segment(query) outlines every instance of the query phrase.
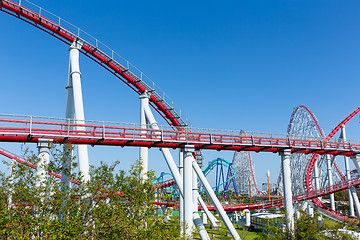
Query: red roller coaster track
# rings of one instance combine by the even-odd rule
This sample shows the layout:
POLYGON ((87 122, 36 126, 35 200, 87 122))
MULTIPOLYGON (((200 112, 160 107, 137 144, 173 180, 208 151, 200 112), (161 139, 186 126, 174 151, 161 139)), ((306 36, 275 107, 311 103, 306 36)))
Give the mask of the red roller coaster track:
POLYGON ((173 107, 169 104, 140 78, 134 75, 127 66, 123 66, 111 57, 101 51, 98 47, 91 44, 80 37, 79 38, 79 33, 74 33, 60 25, 40 15, 42 12, 36 13, 14 2, 6 0, 0 0, 0 10, 24 21, 32 25, 57 38, 70 46, 74 41, 79 40, 83 44, 81 51, 87 56, 99 64, 125 83, 137 93, 140 94, 147 91, 152 93, 149 100, 151 104, 170 125, 176 127, 181 131, 181 127, 186 125, 185 121, 181 119, 181 116, 175 111, 173 107))
POLYGON ((271 134, 263 136, 259 133, 259 136, 237 135, 227 133, 216 133, 197 131, 191 131, 165 130, 162 128, 158 130, 152 129, 144 129, 132 124, 133 127, 117 125, 105 125, 105 122, 101 122, 89 124, 76 124, 68 122, 64 119, 56 121, 43 121, 33 120, 42 117, 20 116, 27 119, 19 119, 19 116, 11 115, 14 119, 8 118, 0 118, 0 141, 5 142, 32 142, 36 143, 41 138, 52 139, 54 143, 64 143, 96 145, 127 146, 141 147, 172 148, 184 148, 185 145, 192 145, 197 149, 248 151, 277 153, 289 148, 292 153, 318 154, 322 155, 326 154, 335 155, 353 156, 360 153, 360 144, 327 141, 308 139, 300 139, 284 137, 283 138, 275 137, 271 134), (77 125, 86 130, 76 130, 77 125))
MULTIPOLYGON (((318 154, 314 154, 310 161, 307 169, 306 180, 306 187, 307 191, 312 191, 313 187, 312 178, 313 176, 314 166, 318 158, 318 154)), ((360 106, 359 106, 339 123, 326 137, 325 140, 329 140, 334 137, 337 132, 348 122, 356 115, 360 112, 360 106)), ((345 218, 349 217, 343 214, 332 210, 326 206, 317 199, 313 199, 314 204, 323 209, 332 215, 334 218, 342 220, 347 219, 345 218)), ((338 169, 339 173, 341 172, 338 169)))

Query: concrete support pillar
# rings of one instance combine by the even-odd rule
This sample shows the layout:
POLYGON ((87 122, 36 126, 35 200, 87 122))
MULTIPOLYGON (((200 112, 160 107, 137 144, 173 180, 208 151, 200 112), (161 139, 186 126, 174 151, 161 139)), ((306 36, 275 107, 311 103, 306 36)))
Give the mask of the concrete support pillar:
MULTIPOLYGON (((70 72, 69 76, 72 84, 73 99, 74 107, 74 115, 75 123, 80 124, 84 124, 85 122, 84 112, 83 101, 81 86, 81 76, 79 64, 79 54, 82 44, 76 41, 70 46, 69 52, 70 50, 70 56, 69 60, 70 64, 70 72)), ((77 145, 78 150, 79 170, 83 176, 83 181, 90 181, 89 171, 89 167, 88 152, 87 145, 77 145)), ((81 126, 76 126, 76 129, 80 131, 85 131, 85 127, 81 126)))
MULTIPOLYGON (((329 187, 333 185, 332 168, 331 160, 331 156, 330 155, 326 155, 327 165, 328 184, 329 187)), ((335 202, 334 195, 333 193, 331 194, 330 195, 330 199, 331 209, 335 211, 336 210, 335 206, 335 202)))
MULTIPOLYGON (((184 222, 184 200, 182 195, 180 193, 179 196, 179 216, 180 230, 183 235, 184 232, 184 228, 183 230, 184 222)), ((183 149, 179 149, 179 168, 180 176, 183 177, 183 168, 184 154, 183 149)))
POLYGON ((192 235, 194 226, 193 223, 193 212, 194 206, 193 208, 192 189, 192 163, 193 159, 192 155, 195 150, 194 147, 190 146, 185 146, 184 152, 183 173, 183 184, 184 190, 183 188, 184 208, 184 217, 185 231, 185 235, 188 237, 192 235))
POLYGON ((294 213, 292 201, 292 192, 291 173, 290 164, 291 150, 287 149, 280 153, 282 162, 283 177, 284 195, 284 202, 286 214, 286 222, 287 228, 291 231, 293 231, 294 227, 294 213))
MULTIPOLYGON (((191 157, 193 162, 192 163, 193 167, 201 182, 208 195, 213 203, 214 206, 222 219, 228 230, 234 239, 241 239, 230 220, 223 208, 212 189, 206 178, 197 163, 193 156, 192 155, 188 157, 190 158, 191 157)), ((184 170, 185 172, 185 168, 184 166, 184 170)), ((185 175, 184 178, 186 178, 185 175)))
MULTIPOLYGON (((145 92, 140 95, 140 127, 143 128, 147 128, 146 120, 145 107, 148 106, 149 102, 149 99, 150 95, 146 92, 145 92)), ((148 148, 146 147, 140 147, 139 154, 139 158, 142 162, 142 171, 140 175, 141 175, 142 179, 147 179, 147 175, 146 174, 148 170, 148 148)), ((146 131, 141 131, 141 134, 146 134, 146 131)))
MULTIPOLYGON (((355 216, 354 206, 354 202, 353 195, 350 187, 348 190, 349 204, 349 208, 350 216, 355 216)), ((345 168, 346 176, 346 180, 350 180, 351 179, 350 170, 349 161, 348 157, 344 156, 345 168)), ((341 138, 345 143, 346 141, 346 134, 345 125, 344 125, 341 130, 341 138)), ((358 198, 356 194, 355 193, 355 197, 358 198)), ((356 201, 359 202, 359 200, 356 201)))
MULTIPOLYGON (((52 139, 39 139, 37 144, 38 150, 38 155, 39 161, 37 165, 37 176, 36 187, 43 188, 45 187, 47 178, 47 168, 50 161, 50 149, 52 146, 52 139)), ((42 193, 43 196, 45 196, 45 193, 42 193)))

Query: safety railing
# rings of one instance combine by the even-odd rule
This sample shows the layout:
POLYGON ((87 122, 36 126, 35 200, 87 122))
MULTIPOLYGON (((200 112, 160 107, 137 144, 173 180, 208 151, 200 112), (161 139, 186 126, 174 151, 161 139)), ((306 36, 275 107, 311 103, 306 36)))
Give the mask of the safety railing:
POLYGON ((139 124, 133 124, 99 121, 86 121, 56 118, 16 115, 0 115, 0 135, 25 135, 42 137, 61 138, 67 138, 105 140, 129 140, 146 142, 151 143, 169 143, 177 145, 182 144, 188 144, 199 145, 203 148, 215 148, 210 146, 220 146, 224 149, 234 150, 233 147, 244 147, 237 150, 262 151, 278 151, 284 149, 291 149, 295 152, 301 152, 310 153, 315 152, 321 154, 352 155, 360 153, 360 144, 354 144, 353 141, 341 142, 307 139, 303 139, 291 138, 287 135, 258 133, 253 132, 246 135, 233 135, 234 131, 207 130, 192 128, 187 128, 183 131, 174 130, 167 126, 160 126, 159 129, 152 129, 148 125, 146 129, 141 128, 139 124))

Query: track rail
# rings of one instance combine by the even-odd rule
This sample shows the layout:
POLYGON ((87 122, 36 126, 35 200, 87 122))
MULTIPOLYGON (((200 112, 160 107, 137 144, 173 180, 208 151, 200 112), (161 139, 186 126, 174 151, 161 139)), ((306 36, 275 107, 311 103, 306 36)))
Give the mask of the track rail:
MULTIPOLYGON (((348 122, 356 115, 360 112, 360 106, 359 106, 352 112, 341 121, 326 137, 325 140, 327 141, 333 138, 338 131, 348 122)), ((307 191, 312 191, 313 187, 312 179, 313 177, 314 166, 318 158, 318 154, 314 154, 310 161, 307 170, 306 179, 306 187, 307 191)), ((313 199, 314 204, 321 208, 327 213, 333 217, 340 220, 343 220, 348 218, 348 216, 332 210, 326 206, 317 199, 313 199)))
POLYGON ((172 126, 179 130, 188 125, 188 121, 170 98, 152 81, 142 72, 114 51, 96 39, 77 27, 38 6, 33 4, 26 0, 18 1, 0 0, 0 10, 28 23, 57 38, 68 45, 71 45, 75 40, 82 44, 81 52, 96 62, 118 78, 140 95, 146 91, 151 93, 149 101, 156 111, 172 126))
POLYGON ((244 135, 230 134, 237 131, 232 131, 215 133, 201 129, 192 129, 192 131, 182 131, 174 130, 170 128, 162 127, 158 130, 141 128, 134 124, 128 124, 88 121, 84 121, 84 124, 73 123, 68 119, 61 119, 26 116, 7 115, 7 118, 0 118, 0 141, 5 142, 37 142, 41 138, 52 139, 54 143, 64 143, 96 145, 129 146, 139 147, 174 148, 184 148, 185 145, 194 145, 196 149, 227 150, 244 151, 271 152, 275 153, 280 152, 286 149, 290 149, 293 153, 342 155, 347 156, 352 156, 360 153, 360 144, 355 144, 350 141, 346 142, 340 142, 326 141, 322 139, 299 139, 294 136, 290 138, 284 134, 283 137, 274 137, 274 134, 244 135), (79 126, 86 130, 75 130, 79 126))

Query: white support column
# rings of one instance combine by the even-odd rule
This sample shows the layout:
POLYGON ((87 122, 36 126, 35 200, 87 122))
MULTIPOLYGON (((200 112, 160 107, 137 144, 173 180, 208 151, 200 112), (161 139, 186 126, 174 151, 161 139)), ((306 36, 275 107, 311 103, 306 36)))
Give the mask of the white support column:
POLYGON ((206 178, 197 163, 193 156, 191 154, 191 157, 193 161, 192 163, 193 167, 197 174, 201 182, 207 193, 214 205, 216 209, 219 213, 224 223, 234 239, 239 240, 237 239, 241 239, 230 220, 223 208, 212 189, 206 178))
MULTIPOLYGON (((74 102, 73 87, 71 73, 70 59, 69 61, 68 78, 68 82, 66 88, 67 92, 66 107, 65 117, 67 126, 65 127, 66 131, 70 131, 73 129, 70 125, 74 120, 74 102)), ((64 161, 63 164, 63 170, 61 173, 61 181, 63 189, 64 190, 68 190, 71 186, 71 182, 68 176, 71 170, 71 159, 73 155, 73 151, 69 152, 69 158, 64 161)), ((67 154, 69 150, 68 148, 67 150, 65 145, 64 147, 64 152, 65 150, 67 154)))
MULTIPOLYGON (((354 205, 354 201, 352 192, 350 187, 348 190, 349 204, 350 217, 351 216, 355 216, 354 205)), ((345 168, 346 176, 346 180, 350 180, 351 178, 350 172, 349 161, 348 157, 344 156, 345 168)), ((345 126, 344 124, 341 130, 341 137, 345 143, 346 141, 346 135, 345 126)), ((355 191, 355 197, 358 198, 357 195, 355 191)), ((357 198, 357 202, 359 202, 359 201, 357 198)))
POLYGON ((202 214, 202 221, 204 225, 207 225, 208 224, 207 220, 207 216, 204 209, 201 210, 202 214))
POLYGON ((206 215, 210 221, 212 226, 214 227, 211 229, 216 229, 218 230, 220 228, 217 223, 217 221, 218 221, 208 209, 205 203, 201 197, 200 198, 200 195, 198 199, 201 206, 205 212, 206 215))
POLYGON ((7 200, 8 205, 8 209, 11 208, 12 204, 13 204, 12 199, 13 190, 14 178, 13 173, 14 175, 15 160, 13 159, 11 159, 10 167, 9 180, 8 197, 8 202, 7 200))
MULTIPOLYGON (((180 193, 179 195, 179 219, 181 235, 183 236, 184 232, 183 225, 184 227, 184 205, 183 201, 184 201, 183 197, 180 193)), ((183 177, 183 162, 184 158, 183 149, 179 149, 179 168, 180 176, 183 177)))
POLYGON ((193 159, 192 154, 195 150, 193 147, 189 146, 185 146, 184 152, 183 175, 183 187, 184 209, 184 213, 185 233, 186 237, 190 237, 192 235, 194 226, 193 223, 193 216, 192 218, 194 206, 193 208, 192 189, 192 161, 193 159))
MULTIPOLYGON (((165 148, 160 148, 160 150, 162 153, 166 161, 170 171, 173 176, 176 183, 178 185, 180 194, 183 195, 183 181, 178 169, 171 154, 169 149, 165 148)), ((153 129, 159 130, 158 124, 157 124, 149 106, 147 105, 145 108, 146 117, 149 123, 150 123, 150 127, 153 129)))
MULTIPOLYGON (((328 184, 329 187, 333 185, 332 168, 331 160, 331 156, 330 155, 326 155, 327 165, 328 184)), ((332 194, 334 193, 330 194, 330 199, 331 209, 335 211, 335 205, 334 194, 332 194)))
MULTIPOLYGON (((70 52, 70 75, 72 82, 73 91, 74 111, 74 117, 77 124, 83 124, 85 120, 84 113, 83 100, 81 86, 81 76, 79 64, 79 54, 82 44, 75 41, 71 46, 69 50, 70 52)), ((89 167, 88 152, 87 145, 77 145, 78 150, 79 170, 81 172, 84 178, 84 181, 90 181, 89 171, 89 167)), ((81 126, 77 126, 76 129, 81 131, 85 131, 85 127, 81 126)))
MULTIPOLYGON (((140 127, 143 128, 147 128, 146 123, 145 106, 148 106, 150 96, 146 91, 140 95, 140 127)), ((139 154, 139 158, 142 162, 142 170, 141 175, 140 173, 142 179, 147 179, 147 175, 146 174, 148 170, 148 148, 146 147, 140 147, 139 154)), ((141 134, 146 134, 146 131, 141 131, 141 134)))
POLYGON ((52 139, 39 139, 37 144, 38 150, 38 155, 39 161, 37 165, 37 176, 36 187, 45 187, 47 178, 47 168, 50 161, 50 149, 52 146, 52 139))
POLYGON ((314 165, 314 176, 315 190, 319 190, 320 188, 319 173, 318 161, 316 161, 314 165))
MULTIPOLYGON (((196 173, 194 169, 192 169, 192 188, 193 208, 193 221, 195 225, 199 230, 199 234, 201 239, 204 240, 210 240, 210 239, 203 223, 199 215, 198 210, 198 200, 199 196, 198 189, 197 181, 197 177, 196 173)), ((191 153, 193 154, 195 151, 191 153)), ((191 149, 195 150, 194 148, 191 149)))
POLYGON ((293 231, 294 227, 294 213, 292 201, 292 190, 291 173, 290 164, 291 150, 287 149, 280 153, 282 162, 283 177, 284 195, 284 202, 286 214, 286 222, 287 228, 291 231, 293 231))

